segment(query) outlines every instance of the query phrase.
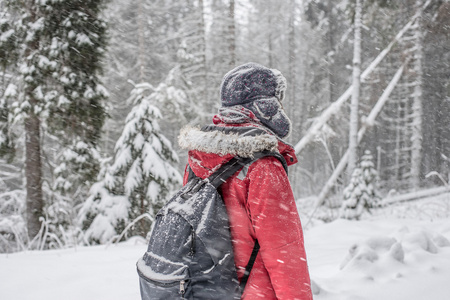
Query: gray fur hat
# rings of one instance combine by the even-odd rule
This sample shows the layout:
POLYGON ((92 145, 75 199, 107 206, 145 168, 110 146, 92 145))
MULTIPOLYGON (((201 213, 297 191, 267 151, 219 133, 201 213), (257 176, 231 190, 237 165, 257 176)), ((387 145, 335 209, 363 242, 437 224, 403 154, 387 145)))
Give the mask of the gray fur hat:
POLYGON ((247 63, 237 67, 230 71, 224 76, 221 87, 221 96, 222 106, 227 106, 242 105, 263 98, 270 98, 274 97, 281 101, 283 100, 286 88, 286 79, 281 73, 281 72, 275 69, 271 69, 255 63, 247 63))
POLYGON ((283 138, 287 137, 291 131, 292 125, 283 108, 280 102, 284 99, 286 87, 286 80, 279 70, 271 69, 255 63, 247 63, 233 69, 224 76, 221 88, 221 96, 222 108, 218 111, 223 115, 229 114, 233 106, 241 106, 253 112, 260 122, 275 133, 278 137, 283 138))

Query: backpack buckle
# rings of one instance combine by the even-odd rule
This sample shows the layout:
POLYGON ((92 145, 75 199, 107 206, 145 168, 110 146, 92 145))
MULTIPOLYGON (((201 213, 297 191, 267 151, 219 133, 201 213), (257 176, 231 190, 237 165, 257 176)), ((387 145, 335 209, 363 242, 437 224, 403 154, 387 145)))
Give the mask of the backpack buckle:
POLYGON ((210 182, 208 178, 202 180, 202 179, 197 178, 188 183, 190 184, 189 185, 184 193, 181 194, 180 197, 186 200, 194 194, 199 191, 202 186, 210 182))

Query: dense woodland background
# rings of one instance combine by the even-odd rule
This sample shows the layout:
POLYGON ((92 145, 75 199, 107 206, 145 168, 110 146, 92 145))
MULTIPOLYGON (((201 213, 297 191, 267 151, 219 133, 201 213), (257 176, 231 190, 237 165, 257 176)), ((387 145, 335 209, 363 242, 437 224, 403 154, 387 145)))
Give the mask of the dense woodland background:
POLYGON ((219 107, 219 88, 223 75, 234 66, 251 61, 281 70, 289 82, 284 106, 293 123, 293 132, 288 140, 298 151, 299 163, 289 172, 296 199, 322 195, 323 201, 315 201, 322 208, 338 208, 348 193, 344 193, 357 162, 365 152, 377 174, 376 186, 380 197, 448 184, 450 179, 450 2, 446 0, 338 0, 256 0, 192 0, 182 1, 162 0, 111 1, 0 0, 0 253, 34 248, 42 249, 108 242, 137 234, 145 236, 156 211, 180 184, 187 154, 178 148, 176 139, 180 128, 187 124, 208 124, 219 107), (324 188, 350 145, 349 170, 338 173, 325 193, 324 188), (393 88, 375 119, 367 118, 389 85, 393 88), (333 106, 351 86, 355 87, 356 78, 360 86, 358 95, 349 93, 341 106, 333 106), (366 130, 360 142, 352 145, 352 128, 366 130), (310 129, 321 120, 323 124, 316 132, 310 129), (388 52, 375 67, 372 61, 388 52), (360 49, 355 51, 358 41, 356 31, 360 31, 360 49), (400 68, 401 77, 391 81, 400 68), (310 137, 303 145, 298 142, 310 137), (328 109, 330 118, 323 116, 328 109), (360 104, 354 106, 355 96, 360 104))

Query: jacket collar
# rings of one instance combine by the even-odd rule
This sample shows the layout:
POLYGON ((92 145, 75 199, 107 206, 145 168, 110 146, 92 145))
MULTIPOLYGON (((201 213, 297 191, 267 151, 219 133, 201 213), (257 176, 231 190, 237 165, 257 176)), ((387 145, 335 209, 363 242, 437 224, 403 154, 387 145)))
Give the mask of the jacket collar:
POLYGON ((231 127, 222 127, 212 125, 202 129, 195 127, 184 127, 180 132, 178 139, 180 147, 184 149, 216 154, 221 156, 228 155, 246 157, 252 157, 253 153, 266 150, 275 152, 279 152, 278 147, 278 141, 276 137, 261 130, 254 127, 236 127, 236 131, 231 127), (241 129, 251 129, 247 131, 241 129))
POLYGON ((180 132, 178 139, 179 144, 181 148, 186 150, 200 152, 222 156, 231 156, 252 157, 254 153, 266 150, 281 153, 286 159, 288 165, 296 164, 297 160, 294 150, 292 146, 279 139, 268 131, 262 126, 250 123, 233 125, 227 124, 209 125, 202 128, 189 126, 184 127, 180 132))

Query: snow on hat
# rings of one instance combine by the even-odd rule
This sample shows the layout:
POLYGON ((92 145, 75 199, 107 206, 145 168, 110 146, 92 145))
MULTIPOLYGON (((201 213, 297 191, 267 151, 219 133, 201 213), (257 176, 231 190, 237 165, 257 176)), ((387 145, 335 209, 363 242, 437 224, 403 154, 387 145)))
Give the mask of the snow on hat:
POLYGON ((221 87, 221 100, 223 106, 231 106, 244 104, 263 98, 269 98, 274 97, 281 101, 283 100, 286 88, 286 79, 281 73, 281 72, 275 69, 270 69, 255 63, 247 63, 237 67, 230 71, 224 76, 221 87))
POLYGON ((227 73, 224 77, 221 88, 221 100, 223 109, 239 105, 253 112, 256 117, 268 128, 281 138, 287 137, 291 131, 292 125, 281 105, 281 101, 284 99, 286 87, 286 80, 279 70, 274 69, 270 69, 255 63, 249 63, 239 66, 227 73))

